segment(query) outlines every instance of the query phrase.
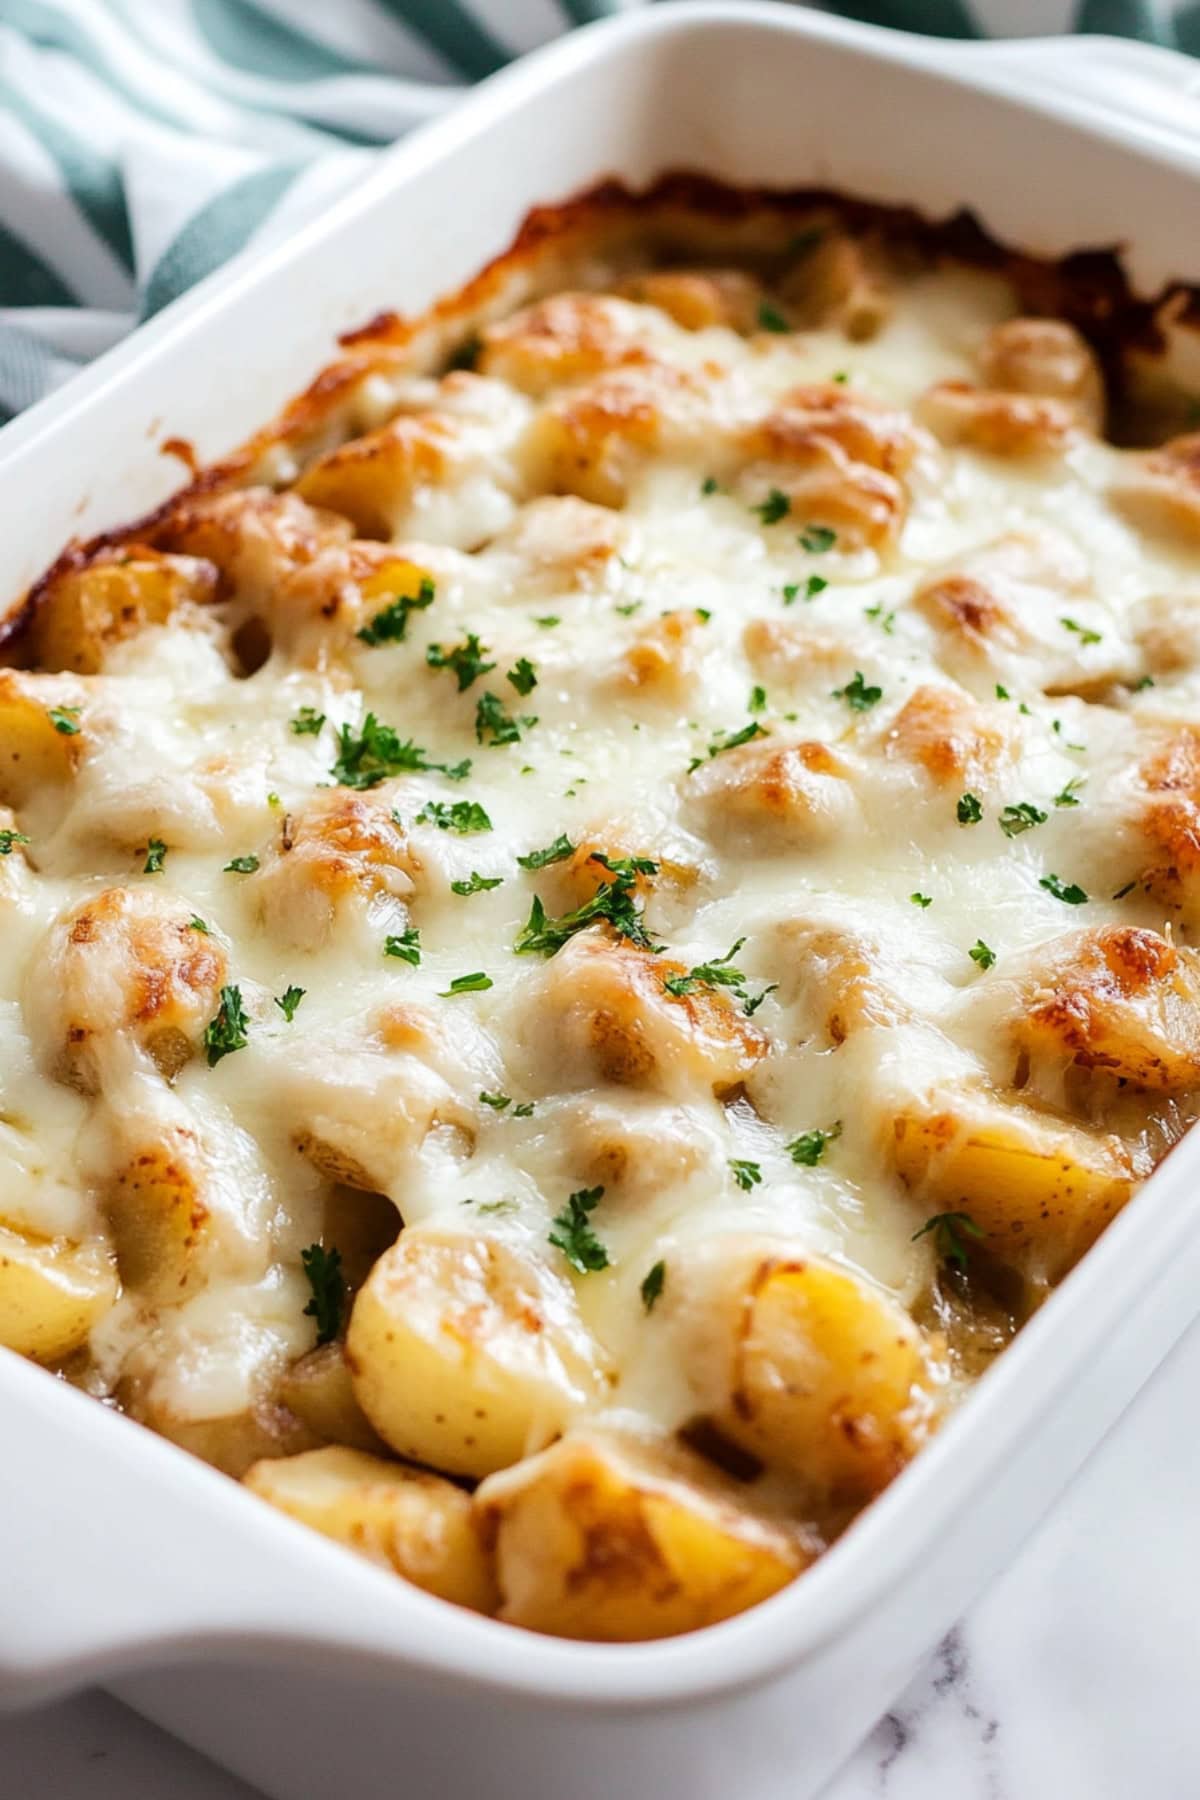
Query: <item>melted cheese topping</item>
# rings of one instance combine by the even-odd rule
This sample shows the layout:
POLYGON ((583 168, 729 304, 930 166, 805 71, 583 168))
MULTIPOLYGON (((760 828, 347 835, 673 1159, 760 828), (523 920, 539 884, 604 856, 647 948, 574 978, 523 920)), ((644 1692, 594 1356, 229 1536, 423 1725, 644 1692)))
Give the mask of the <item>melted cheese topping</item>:
POLYGON ((650 298, 565 297, 487 330, 477 371, 423 381, 382 363, 353 395, 347 441, 309 463, 280 443, 262 470, 299 500, 253 491, 183 503, 146 549, 100 556, 109 583, 169 558, 181 591, 103 629, 62 583, 43 600, 45 671, 10 675, 14 733, 62 708, 30 782, 9 769, 14 839, 0 862, 0 1154, 5 1232, 32 1243, 115 1249, 121 1285, 61 1347, 76 1378, 235 1470, 263 1449, 262 1409, 315 1333, 300 1250, 337 1241, 330 1205, 385 1194, 405 1235, 501 1244, 562 1289, 579 1358, 566 1403, 528 1435, 529 1451, 581 1420, 659 1437, 721 1410, 703 1323, 715 1295, 773 1257, 833 1266, 922 1322, 937 1407, 974 1365, 953 1337, 963 1256, 1016 1267, 1026 1290, 995 1339, 1091 1239, 1191 1117, 1191 964, 1170 965, 1174 1012, 1162 1029, 1108 1014, 1095 944, 1177 955, 1196 905, 1186 844, 1197 754, 1189 732, 1200 689, 1196 551, 1147 459, 1103 442, 1063 384, 997 376, 994 332, 1015 310, 1003 281, 946 267, 895 283, 875 336, 850 342, 838 317, 800 329, 683 322, 650 298), (519 953, 532 905, 564 916, 614 873, 588 850, 653 865, 616 883, 652 950, 599 923, 547 955, 519 953), (342 785, 370 715, 423 752, 361 787, 342 785), (583 1193, 604 1265, 579 1273, 556 1244, 569 1195, 583 1193), (243 1044, 212 1062, 203 1036, 233 986, 246 1015, 243 1044), (204 1425, 257 1416, 250 1450, 207 1447, 204 1425), (563 835, 575 853, 532 870, 518 862, 563 835), (454 830, 452 808, 471 804, 486 828, 454 830), (243 676, 250 621, 267 660, 243 676), (959 1214, 950 1230, 913 1237, 933 1214, 959 1214), (954 1150, 989 1145, 984 1173, 954 1150), (290 1020, 277 998, 304 989, 290 1020))

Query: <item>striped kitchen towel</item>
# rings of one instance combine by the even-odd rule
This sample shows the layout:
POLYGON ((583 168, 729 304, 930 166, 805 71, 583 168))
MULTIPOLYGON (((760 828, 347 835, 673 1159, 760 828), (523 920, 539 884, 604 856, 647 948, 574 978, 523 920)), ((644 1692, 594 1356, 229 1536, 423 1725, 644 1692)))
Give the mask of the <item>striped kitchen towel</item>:
MULTIPOLYGON (((453 104, 463 87, 566 29, 650 0, 342 0, 320 7, 311 0, 0 0, 0 421, 6 420, 234 254, 279 238, 350 182, 377 148, 453 104)), ((1070 30, 1119 33, 1200 52, 1200 0, 848 0, 828 8, 865 21, 958 37, 1070 30)))

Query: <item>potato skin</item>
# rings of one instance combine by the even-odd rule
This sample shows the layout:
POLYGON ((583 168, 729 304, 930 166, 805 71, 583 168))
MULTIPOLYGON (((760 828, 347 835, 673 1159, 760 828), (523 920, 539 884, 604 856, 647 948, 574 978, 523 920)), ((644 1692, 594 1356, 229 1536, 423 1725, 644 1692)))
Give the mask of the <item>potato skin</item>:
POLYGON ((494 1611, 497 1599, 493 1574, 467 1493, 440 1477, 349 1448, 331 1447, 256 1463, 244 1475, 242 1484, 261 1498, 371 1562, 444 1599, 486 1614, 494 1611))
POLYGON ((541 1455, 483 1483, 476 1496, 476 1509, 495 1548, 501 1619, 535 1630, 572 1638, 628 1642, 672 1635, 715 1623, 763 1600, 798 1575, 812 1557, 799 1532, 754 1516, 743 1495, 665 1463, 661 1467, 602 1436, 567 1437, 541 1455))
MULTIPOLYGON (((37 660, 44 668, 94 674, 103 668, 109 651, 152 625, 162 625, 216 599, 219 576, 215 566, 200 558, 166 556, 145 546, 133 546, 130 551, 99 556, 80 569, 65 570, 41 593, 32 628, 32 641, 37 660)), ((202 615, 194 610, 190 616, 198 620, 202 615)))
POLYGON ((116 1301, 118 1290, 117 1274, 111 1257, 98 1246, 34 1240, 5 1226, 0 1226, 0 1346, 44 1363, 56 1363, 82 1346, 93 1328, 116 1301))
POLYGON ((493 1239, 411 1227, 379 1260, 355 1300, 345 1346, 357 1402, 377 1433, 400 1455, 455 1474, 480 1477, 517 1461, 551 1437, 599 1388, 598 1356, 579 1319, 571 1286, 547 1266, 493 1239))

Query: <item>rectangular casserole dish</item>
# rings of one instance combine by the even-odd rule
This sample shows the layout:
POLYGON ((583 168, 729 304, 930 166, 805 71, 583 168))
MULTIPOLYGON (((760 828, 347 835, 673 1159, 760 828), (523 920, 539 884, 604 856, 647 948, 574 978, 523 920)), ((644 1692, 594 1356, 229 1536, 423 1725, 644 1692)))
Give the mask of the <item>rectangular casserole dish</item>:
MULTIPOLYGON (((622 1649, 547 1641, 460 1613, 362 1569, 165 1444, 5 1354, 0 1367, 11 1467, 0 1500, 11 1569, 0 1628, 0 1701, 16 1706, 97 1679, 272 1794, 429 1792, 607 1796, 616 1785, 690 1795, 811 1795, 894 1695, 920 1655, 1007 1558, 1192 1316, 1195 1146, 1184 1146, 1114 1226, 939 1439, 804 1581, 753 1612, 696 1637, 622 1649)), ((7 433, 5 591, 17 596, 70 535, 85 536, 159 502, 179 483, 161 441, 183 435, 206 460, 242 440, 325 360, 333 335, 387 306, 416 312, 508 245, 528 208, 615 174, 636 187, 672 167, 783 187, 820 183, 939 216, 969 203, 998 237, 1045 255, 1126 239, 1132 280, 1147 291, 1174 275, 1200 209, 1199 161, 1186 129, 1188 66, 1161 52, 1073 44, 1069 93, 1047 47, 954 47, 897 38, 775 7, 678 6, 581 34, 491 84, 452 118, 392 152, 356 193, 273 257, 215 279, 7 433)))

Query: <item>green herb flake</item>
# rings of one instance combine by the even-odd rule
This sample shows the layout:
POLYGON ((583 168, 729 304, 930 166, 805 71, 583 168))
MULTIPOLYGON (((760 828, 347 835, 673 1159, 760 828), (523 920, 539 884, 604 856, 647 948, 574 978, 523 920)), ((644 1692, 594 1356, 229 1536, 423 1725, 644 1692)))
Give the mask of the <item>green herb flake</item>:
POLYGON ((640 600, 619 604, 613 608, 619 615, 627 618, 632 616, 641 609, 644 603, 640 600))
POLYGON ((882 631, 888 635, 893 635, 894 631, 896 615, 894 610, 885 610, 881 601, 864 609, 865 616, 873 621, 878 623, 882 631))
POLYGON ((498 888, 504 882, 502 877, 485 877, 477 871, 473 871, 468 879, 455 880, 450 883, 451 891, 456 895, 464 897, 498 888))
POLYGON ((496 669, 496 662, 486 660, 488 652, 475 633, 469 633, 463 643, 453 646, 448 650, 435 642, 427 646, 425 658, 428 667, 434 670, 449 669, 456 675, 458 692, 466 691, 481 675, 496 669))
POLYGON ((538 677, 533 664, 526 657, 521 657, 506 674, 506 678, 520 696, 525 697, 538 685, 538 677))
POLYGON ((1131 691, 1135 693, 1143 691, 1152 688, 1156 685, 1154 678, 1148 673, 1140 677, 1136 682, 1132 684, 1131 691))
POLYGON ((1028 801, 1004 805, 997 819, 1001 829, 1006 837, 1013 838, 1046 821, 1049 814, 1028 801))
POLYGON ((766 709, 767 699, 765 688, 757 684, 752 687, 747 704, 747 710, 752 713, 761 713, 766 709))
POLYGON ((1067 616, 1061 616, 1059 622, 1065 629, 1078 636, 1083 647, 1102 643, 1102 634, 1095 630, 1081 625, 1073 619, 1067 616))
POLYGON ((1081 905, 1088 902, 1089 896, 1077 883, 1065 883, 1054 872, 1040 878, 1039 885, 1065 904, 1074 905, 1081 905))
POLYGON ((720 485, 714 476, 710 475, 703 480, 700 491, 703 497, 707 497, 711 496, 721 491, 720 485))
POLYGON ((837 531, 824 526, 810 525, 799 535, 798 540, 802 548, 810 554, 818 554, 826 552, 833 548, 837 540, 837 531))
POLYGON ((257 871, 260 865, 259 858, 255 855, 249 854, 231 859, 223 868, 223 872, 229 872, 241 874, 249 874, 257 871))
POLYGON ((994 951, 981 939, 977 939, 975 945, 969 949, 968 954, 972 961, 976 963, 981 970, 986 971, 993 967, 997 959, 994 951))
POLYGON ((546 615, 538 616, 534 615, 532 620, 539 628, 546 629, 551 629, 558 626, 561 622, 560 616, 556 615, 546 615))
POLYGON ((389 935, 384 939, 383 954, 387 957, 401 960, 412 966, 419 966, 421 959, 420 928, 410 927, 400 934, 389 935))
POLYGON ((406 635, 409 617, 413 612, 426 609, 433 604, 436 590, 433 581, 427 577, 422 577, 416 595, 399 594, 376 614, 370 622, 356 633, 357 638, 370 647, 403 641, 406 635))
POLYGON ((82 707, 62 705, 47 709, 48 716, 55 730, 62 735, 79 735, 81 728, 77 721, 82 707))
POLYGON ((553 956, 574 935, 599 921, 608 922, 619 935, 639 948, 658 950, 645 929, 643 913, 636 906, 632 893, 638 873, 657 873, 658 865, 645 858, 632 858, 614 862, 596 853, 592 859, 601 863, 609 872, 609 878, 601 882, 595 892, 577 908, 557 917, 548 916, 539 895, 534 897, 528 921, 514 943, 514 953, 553 956))
POLYGON ((760 1165, 754 1162, 740 1159, 731 1159, 728 1164, 738 1188, 747 1193, 762 1182, 762 1174, 760 1165))
MULTIPOLYGON (((449 803, 429 800, 416 816, 416 823, 434 823, 440 830, 466 835, 491 831, 493 827, 489 816, 483 806, 476 802, 460 801, 449 803)), ((398 825, 402 822, 394 811, 392 817, 398 825)))
POLYGON ((301 1263, 313 1294, 303 1310, 303 1315, 316 1321, 318 1347, 337 1339, 347 1295, 340 1253, 335 1247, 327 1251, 319 1244, 314 1244, 301 1252, 301 1263))
POLYGON ((483 972, 473 972, 453 979, 448 990, 439 991, 439 997, 453 997, 461 994, 488 991, 494 984, 492 978, 483 972))
POLYGON ((291 732, 296 735, 318 735, 326 721, 326 715, 316 711, 310 704, 301 707, 298 713, 291 721, 291 732))
POLYGON ((858 712, 868 711, 881 700, 883 693, 882 686, 866 684, 862 671, 856 671, 852 680, 843 687, 832 691, 832 697, 844 699, 851 709, 858 712))
POLYGON ((527 870, 538 870, 567 859, 574 854, 577 847, 564 833, 559 835, 551 844, 542 849, 532 851, 516 858, 518 865, 527 870))
POLYGON ((640 1284, 640 1294, 646 1313, 651 1312, 664 1289, 666 1269, 665 1261, 659 1260, 651 1268, 640 1284))
POLYGON ((148 843, 146 860, 143 867, 143 874, 155 874, 163 872, 167 846, 164 841, 158 838, 151 838, 148 843))
POLYGON ((247 1032, 249 1020, 244 1010, 240 988, 235 985, 221 986, 219 1007, 214 1017, 206 1026, 203 1039, 209 1068, 213 1067, 227 1055, 246 1047, 248 1041, 247 1032))
POLYGON ((927 1234, 932 1234, 936 1253, 940 1259, 954 1264, 961 1269, 967 1268, 968 1246, 963 1242, 962 1233, 981 1240, 985 1234, 967 1212, 941 1212, 931 1216, 920 1229, 913 1234, 911 1241, 915 1242, 927 1234))
POLYGON ((512 1104, 511 1096, 499 1093, 493 1094, 481 1090, 478 1096, 480 1102, 498 1113, 503 1112, 512 1104))
POLYGON ((193 914, 190 919, 188 928, 205 935, 210 935, 210 928, 206 921, 198 915, 193 914))
POLYGON ((11 828, 0 829, 0 855, 7 856, 11 854, 15 845, 27 845, 32 841, 26 834, 11 828))
POLYGON ((995 696, 998 700, 1007 701, 1012 698, 1006 687, 999 683, 995 684, 995 696))
POLYGON ((917 891, 913 891, 909 896, 910 902, 923 910, 932 905, 932 896, 925 895, 917 891))
POLYGON ((815 1167, 823 1160, 828 1144, 841 1136, 842 1126, 840 1120, 828 1129, 815 1128, 798 1136, 785 1145, 786 1152, 795 1164, 806 1167, 815 1167))
POLYGON ((475 732, 479 744, 488 743, 490 747, 498 747, 519 741, 523 731, 538 723, 536 716, 514 717, 507 712, 500 697, 487 690, 476 705, 475 732))
POLYGON ((781 489, 773 487, 763 501, 751 506, 750 510, 758 516, 764 526, 771 526, 779 522, 788 515, 791 509, 791 503, 789 498, 781 489))
POLYGON ((983 814, 982 804, 976 795, 968 791, 961 795, 956 806, 956 817, 959 824, 965 826, 977 824, 982 820, 983 814))
MULTIPOLYGON (((719 732, 708 745, 707 754, 709 759, 725 752, 739 747, 757 738, 769 735, 766 729, 755 720, 735 733, 719 732)), ((697 756, 689 764, 689 773, 695 770, 705 759, 697 756)))
POLYGON ((588 1189, 579 1190, 569 1195, 566 1206, 552 1221, 554 1228, 549 1235, 549 1242, 563 1253, 570 1265, 581 1274, 600 1271, 610 1266, 607 1251, 592 1229, 589 1216, 595 1209, 605 1192, 603 1185, 588 1189))
POLYGON ((287 1022, 291 1023, 300 1004, 308 991, 296 985, 289 985, 282 996, 274 996, 274 1003, 282 1012, 287 1022))
POLYGON ((791 329, 788 319, 772 304, 765 299, 760 302, 757 317, 758 326, 761 330, 773 333, 787 333, 791 329))
POLYGON ((1054 798, 1053 803, 1055 807, 1075 807, 1081 804, 1076 791, 1083 783, 1087 777, 1075 777, 1068 781, 1060 792, 1054 798))

